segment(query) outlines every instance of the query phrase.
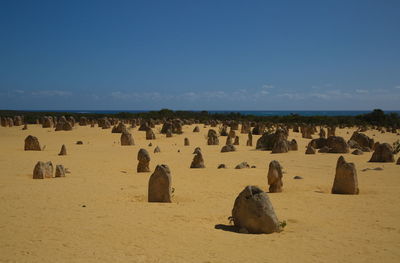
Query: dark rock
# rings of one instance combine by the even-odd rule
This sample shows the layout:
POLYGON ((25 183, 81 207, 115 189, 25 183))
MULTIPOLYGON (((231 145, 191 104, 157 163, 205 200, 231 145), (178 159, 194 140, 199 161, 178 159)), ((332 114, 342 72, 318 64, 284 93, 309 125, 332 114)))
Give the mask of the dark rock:
POLYGON ((59 156, 63 156, 68 154, 67 153, 66 146, 63 144, 60 151, 59 156))
POLYGON ((40 161, 35 165, 33 173, 33 179, 39 179, 52 178, 53 176, 53 166, 51 162, 42 162, 40 161))
POLYGON ((157 145, 154 150, 154 153, 159 153, 160 151, 160 149, 157 145))
POLYGON ((247 146, 253 146, 253 139, 252 134, 250 131, 248 134, 248 139, 246 143, 247 146))
POLYGON ((156 137, 152 129, 150 128, 149 127, 146 131, 146 140, 152 140, 156 139, 156 137))
POLYGON ((208 136, 207 145, 218 145, 219 143, 219 141, 216 131, 212 129, 211 128, 208 132, 208 136))
POLYGON ((234 145, 226 145, 222 147, 221 152, 232 152, 236 151, 236 149, 234 145))
POLYGON ((268 176, 269 192, 272 193, 278 192, 282 192, 282 188, 283 184, 282 179, 283 175, 282 174, 282 168, 278 161, 274 160, 270 162, 269 167, 268 176))
POLYGON ((172 180, 170 170, 167 165, 161 164, 163 165, 157 165, 153 174, 150 176, 148 188, 148 202, 165 202, 170 203, 172 198, 172 180))
POLYGON ((311 146, 311 143, 309 143, 306 150, 305 154, 316 154, 316 150, 311 146))
POLYGON ((327 145, 329 149, 328 153, 349 153, 349 147, 347 143, 342 137, 336 136, 329 136, 327 140, 327 145))
POLYGON ((196 147, 193 153, 194 154, 198 154, 200 152, 201 154, 201 148, 200 147, 196 147))
POLYGON ((37 137, 30 135, 26 137, 25 141, 24 150, 27 151, 41 151, 40 143, 39 142, 37 137))
POLYGON ((67 176, 65 175, 66 173, 65 169, 63 165, 56 165, 55 177, 63 177, 67 176))
POLYGON ((394 158, 393 149, 391 145, 387 143, 383 143, 376 146, 376 147, 369 162, 394 162, 394 158))
POLYGON ((295 139, 291 139, 293 140, 289 142, 288 147, 289 145, 289 150, 292 151, 297 151, 298 149, 298 145, 296 140, 295 139))
POLYGON ((364 152, 359 149, 357 149, 355 150, 350 154, 357 155, 362 155, 363 153, 364 152))
POLYGON ((121 145, 122 146, 129 146, 134 145, 134 140, 132 134, 127 131, 125 131, 121 133, 121 139, 120 137, 121 145))
POLYGON ((184 138, 184 146, 190 146, 190 143, 188 138, 184 138))
POLYGON ((250 166, 247 162, 243 162, 239 164, 235 167, 235 169, 239 169, 250 168, 250 166))
POLYGON ((192 162, 190 168, 205 168, 204 160, 202 155, 201 151, 197 151, 195 156, 194 157, 192 162))
POLYGON ((322 147, 321 150, 320 148, 318 152, 321 153, 328 153, 329 151, 329 147, 327 146, 322 147))
POLYGON ((150 172, 149 164, 150 162, 150 156, 146 149, 141 148, 138 153, 137 159, 138 161, 137 171, 138 173, 145 172, 150 172))
POLYGON ((374 139, 370 138, 366 135, 362 133, 355 131, 351 137, 350 140, 356 141, 359 146, 364 147, 372 148, 374 144, 374 139))

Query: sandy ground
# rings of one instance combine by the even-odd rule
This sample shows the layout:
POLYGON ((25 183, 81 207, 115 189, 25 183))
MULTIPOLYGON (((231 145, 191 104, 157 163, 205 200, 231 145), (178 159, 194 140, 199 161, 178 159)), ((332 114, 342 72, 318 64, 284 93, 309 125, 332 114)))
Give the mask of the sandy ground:
MULTIPOLYGON (((220 146, 207 146, 205 136, 208 130, 200 125, 201 133, 192 133, 193 126, 184 126, 184 134, 168 138, 159 134, 160 126, 155 129, 157 138, 149 148, 144 132, 132 130, 136 146, 121 146, 119 142, 120 134, 112 134, 110 130, 78 126, 68 132, 42 128, 32 124, 23 132, 22 127, 0 128, 0 262, 400 262, 400 166, 393 163, 367 163, 372 153, 357 156, 345 154, 346 160, 356 163, 360 192, 359 196, 330 195, 338 154, 328 154, 304 155, 305 147, 309 140, 301 138, 299 133, 290 133, 289 139, 295 138, 299 145, 299 151, 282 154, 273 154, 245 146, 247 135, 240 134, 240 145, 237 152, 219 153, 227 137, 220 137, 220 146), (284 166, 284 192, 269 195, 279 219, 288 222, 282 233, 256 235, 242 234, 215 228, 219 224, 230 226, 228 221, 235 198, 246 185, 257 185, 267 191, 267 175, 269 161, 276 159, 284 166), (140 148, 146 148, 151 156, 150 169, 154 169, 157 164, 167 164, 171 170, 175 190, 173 203, 147 203, 147 186, 150 173, 136 173, 137 153, 140 148), (72 172, 64 178, 32 180, 32 170, 38 160, 62 164, 72 172), (201 146, 206 164, 206 169, 189 169, 195 146, 201 146), (37 136, 42 146, 46 146, 43 152, 23 151, 24 139, 28 135, 37 136), (258 168, 237 170, 233 166, 245 160, 258 168), (57 156, 62 144, 66 144, 68 156, 57 156), (383 171, 360 171, 369 167, 384 167, 383 171), (189 137, 191 146, 183 146, 184 137, 189 137), (216 169, 219 163, 225 163, 229 169, 216 169), (158 145, 162 153, 154 154, 153 149, 158 145), (295 175, 302 176, 304 180, 293 180, 295 175), (82 140, 84 145, 75 145, 76 140, 82 140)), ((366 133, 377 141, 392 143, 400 137, 391 133, 382 134, 376 131, 366 133)), ((353 130, 337 130, 337 134, 349 140, 353 130)), ((254 135, 254 144, 259 137, 254 135)))

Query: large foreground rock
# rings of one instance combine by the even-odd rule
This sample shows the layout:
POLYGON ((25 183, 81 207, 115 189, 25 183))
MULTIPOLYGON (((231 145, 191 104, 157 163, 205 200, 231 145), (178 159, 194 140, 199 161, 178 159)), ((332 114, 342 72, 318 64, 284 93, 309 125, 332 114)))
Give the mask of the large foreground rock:
POLYGON ((148 188, 148 202, 171 202, 172 192, 172 180, 169 167, 163 164, 161 165, 157 165, 153 174, 150 176, 148 188))
POLYGON ((354 195, 359 194, 358 182, 356 169, 354 163, 350 163, 346 162, 343 156, 340 156, 337 162, 336 171, 335 177, 332 189, 332 194, 350 194, 354 195))
POLYGON ((239 228, 241 232, 256 233, 254 234, 280 232, 281 230, 280 224, 267 194, 258 187, 256 186, 247 186, 238 196, 235 201, 232 211, 232 217, 235 226, 239 228))
POLYGON ((394 158, 393 149, 391 145, 387 143, 383 143, 376 146, 375 145, 375 150, 372 155, 371 160, 370 158, 369 162, 394 162, 394 158))

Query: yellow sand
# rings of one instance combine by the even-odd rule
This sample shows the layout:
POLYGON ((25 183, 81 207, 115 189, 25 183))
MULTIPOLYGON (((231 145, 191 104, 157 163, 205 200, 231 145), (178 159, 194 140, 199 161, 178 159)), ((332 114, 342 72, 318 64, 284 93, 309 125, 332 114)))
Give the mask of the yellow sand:
MULTIPOLYGON (((207 146, 205 136, 208 130, 200 125, 201 133, 192 133, 193 126, 185 126, 183 135, 167 138, 159 133, 160 127, 154 129, 157 137, 149 148, 144 132, 132 130, 136 146, 123 146, 119 144, 120 134, 112 134, 110 130, 78 126, 68 132, 42 128, 36 125, 30 125, 28 130, 21 130, 22 126, 9 128, 0 127, 0 262, 400 262, 400 166, 393 163, 367 163, 372 153, 357 156, 345 154, 346 160, 356 163, 360 192, 359 196, 330 195, 338 154, 327 154, 305 155, 305 146, 309 140, 302 139, 299 133, 290 133, 289 139, 295 138, 299 145, 299 151, 282 154, 273 154, 245 146, 247 134, 240 134, 240 145, 235 153, 219 153, 227 137, 220 137, 220 146, 207 146), (282 233, 254 235, 236 233, 215 228, 217 224, 230 225, 228 220, 235 198, 246 185, 257 185, 267 190, 267 174, 269 161, 276 159, 284 166, 284 189, 282 193, 269 194, 279 220, 286 220, 287 225, 282 233), (175 191, 173 204, 147 203, 147 186, 150 173, 136 173, 137 153, 140 147, 147 149, 151 156, 150 169, 154 169, 157 164, 167 164, 171 170, 175 191), (72 172, 64 178, 32 180, 32 170, 38 160, 62 164, 72 172), (188 169, 193 158, 192 151, 197 146, 201 146, 205 160, 206 169, 188 169), (24 140, 27 135, 37 136, 42 146, 46 146, 43 152, 23 151, 24 140), (233 166, 245 160, 258 168, 237 170, 233 166), (57 156, 63 143, 67 148, 68 156, 57 156), (369 167, 384 167, 383 171, 360 171, 369 167), (225 163, 229 169, 216 169, 219 163, 225 163), (183 146, 185 136, 189 138, 191 146, 183 146), (158 145, 162 152, 154 155, 153 150, 158 145), (295 175, 302 176, 304 180, 293 180, 295 175), (84 145, 75 145, 77 140, 82 140, 84 145)), ((395 134, 370 131, 366 133, 377 141, 391 143, 400 138, 395 134)), ((337 134, 348 140, 354 130, 337 130, 337 134)), ((254 136, 254 145, 259 136, 254 136)))

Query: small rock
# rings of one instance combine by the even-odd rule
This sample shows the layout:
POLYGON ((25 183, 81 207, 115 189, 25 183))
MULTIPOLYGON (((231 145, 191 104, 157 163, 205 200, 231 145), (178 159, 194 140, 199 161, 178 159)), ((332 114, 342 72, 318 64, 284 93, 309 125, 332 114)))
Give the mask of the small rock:
POLYGON ((225 170, 226 166, 225 164, 221 164, 216 168, 220 169, 224 168, 225 170))
POLYGON ((361 149, 357 149, 355 150, 350 154, 357 155, 363 155, 363 151, 359 150, 361 149))
POLYGON ((235 169, 239 169, 250 168, 249 164, 247 162, 243 162, 239 164, 235 167, 235 169))
POLYGON ((55 177, 65 177, 65 169, 63 165, 56 165, 56 168, 55 177))

